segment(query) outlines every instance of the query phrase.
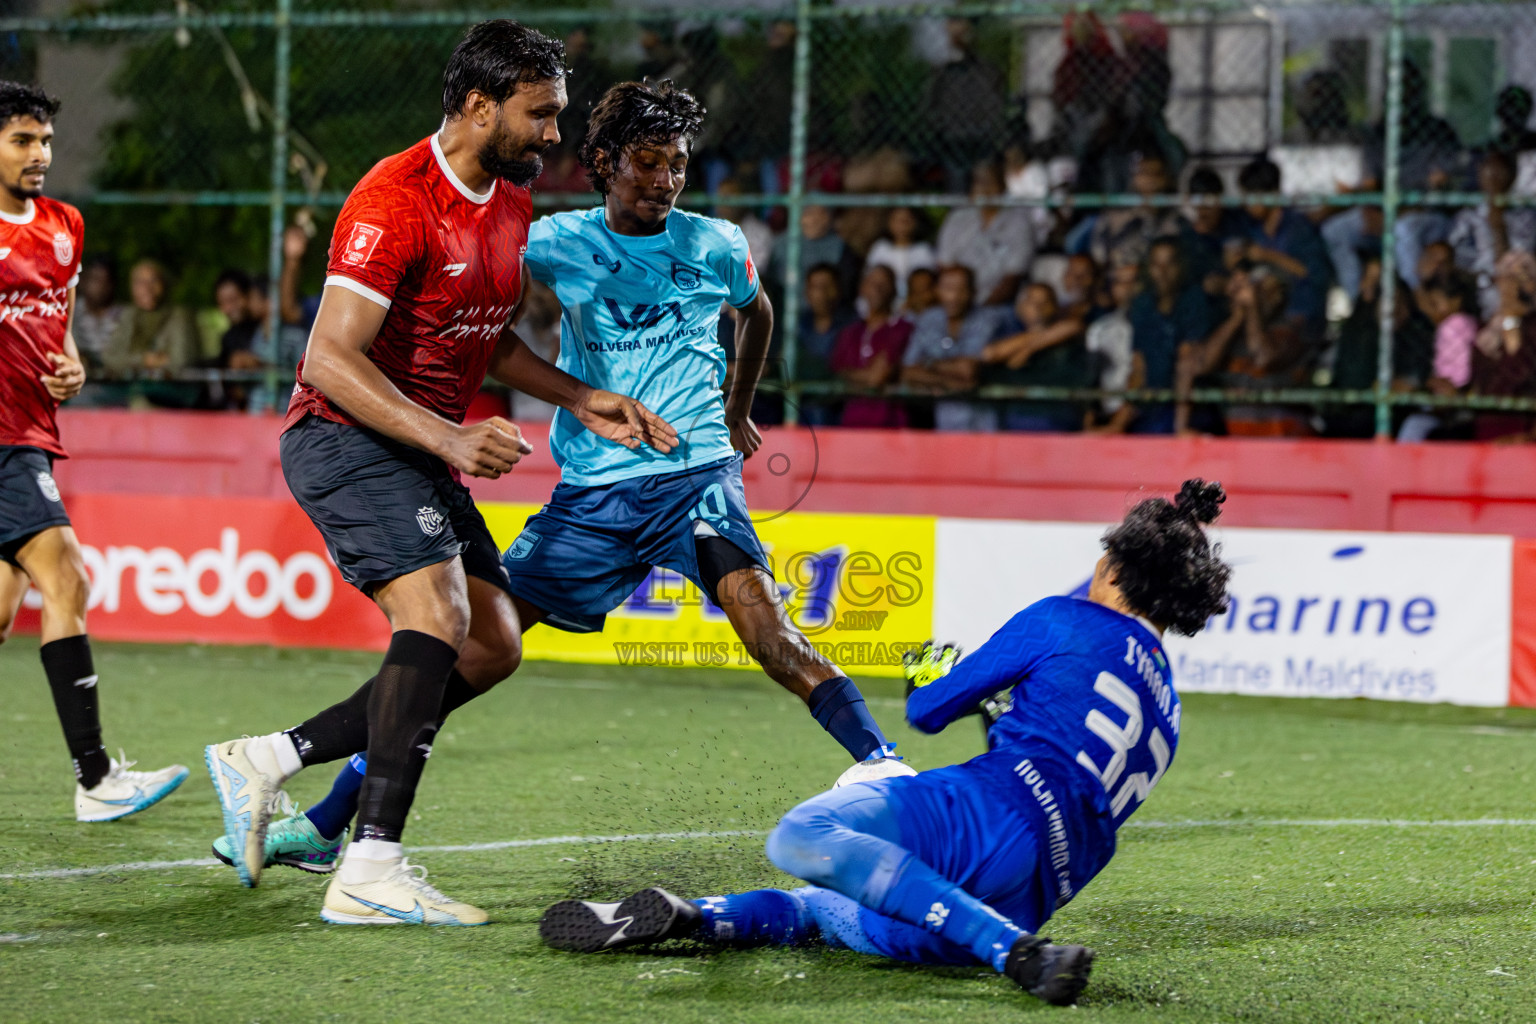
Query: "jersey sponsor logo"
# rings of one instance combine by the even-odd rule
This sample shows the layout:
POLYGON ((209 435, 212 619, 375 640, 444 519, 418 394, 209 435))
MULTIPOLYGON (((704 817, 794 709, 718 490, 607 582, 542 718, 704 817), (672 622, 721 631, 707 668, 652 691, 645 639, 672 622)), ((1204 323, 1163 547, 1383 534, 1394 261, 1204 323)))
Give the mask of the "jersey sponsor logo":
POLYGON ((675 286, 685 291, 693 291, 701 286, 701 273, 698 269, 674 260, 671 264, 671 278, 675 286))
POLYGON ((8 257, 12 250, 10 247, 0 247, 0 260, 3 260, 8 257))
POLYGON ((618 273, 622 267, 622 260, 609 261, 602 255, 598 253, 592 254, 594 264, 602 266, 614 274, 618 273))
POLYGON ((1030 759, 1025 758, 1014 766, 1014 773, 1023 780, 1037 800, 1047 824, 1047 849, 1052 867, 1056 874, 1058 903, 1069 900, 1074 893, 1070 875, 1071 851, 1062 810, 1054 794, 1048 787, 1044 777, 1030 759))
POLYGON ((453 263, 445 266, 443 269, 448 272, 450 277, 457 277, 463 274, 467 267, 467 263, 453 263))
POLYGON ((57 262, 62 265, 68 266, 72 262, 74 254, 73 241, 67 233, 61 231, 54 234, 53 239, 53 249, 57 262))
POLYGON ((756 277, 755 265, 749 252, 744 263, 748 283, 755 283, 756 277))
POLYGON ((505 558, 509 560, 520 560, 528 558, 542 539, 538 534, 525 529, 518 537, 506 553, 505 558))
POLYGON ((415 517, 422 532, 429 537, 437 536, 443 529, 445 522, 445 516, 434 508, 427 506, 418 509, 415 517))
POLYGON ((634 305, 627 316, 617 302, 610 298, 605 298, 604 301, 616 324, 623 330, 646 330, 657 326, 663 318, 670 315, 680 327, 686 323, 680 303, 669 302, 662 304, 639 303, 634 305))
POLYGON ((48 471, 40 471, 37 475, 37 484, 44 497, 49 501, 57 503, 61 501, 60 492, 55 480, 48 471))
POLYGON ((353 266, 362 266, 367 263, 383 234, 382 229, 376 226, 360 222, 355 224, 343 255, 343 262, 353 266))

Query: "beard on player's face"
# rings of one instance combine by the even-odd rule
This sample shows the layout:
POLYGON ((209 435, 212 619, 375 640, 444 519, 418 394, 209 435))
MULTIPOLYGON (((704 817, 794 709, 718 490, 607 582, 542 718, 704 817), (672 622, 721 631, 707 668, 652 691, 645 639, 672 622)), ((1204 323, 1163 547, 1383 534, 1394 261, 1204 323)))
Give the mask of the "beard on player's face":
POLYGON ((545 147, 542 140, 519 139, 503 124, 498 121, 478 153, 478 159, 482 169, 495 178, 505 180, 515 187, 527 187, 542 174, 542 159, 540 154, 545 147))
POLYGON ((40 187, 33 188, 29 187, 24 187, 18 183, 11 183, 7 182, 4 187, 13 197, 19 200, 25 200, 39 198, 43 193, 40 187))
POLYGON ((32 163, 24 166, 12 174, 7 174, 3 186, 13 197, 19 200, 35 199, 43 194, 42 183, 49 165, 32 163))

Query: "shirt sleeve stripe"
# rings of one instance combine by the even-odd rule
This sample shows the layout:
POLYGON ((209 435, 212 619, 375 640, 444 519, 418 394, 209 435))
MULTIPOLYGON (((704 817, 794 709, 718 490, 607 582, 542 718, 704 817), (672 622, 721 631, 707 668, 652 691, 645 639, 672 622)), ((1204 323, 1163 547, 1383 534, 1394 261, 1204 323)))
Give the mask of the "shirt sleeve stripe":
POLYGON ((393 304, 391 299, 355 280, 345 276, 331 273, 325 280, 325 286, 337 286, 353 292, 388 309, 393 304))

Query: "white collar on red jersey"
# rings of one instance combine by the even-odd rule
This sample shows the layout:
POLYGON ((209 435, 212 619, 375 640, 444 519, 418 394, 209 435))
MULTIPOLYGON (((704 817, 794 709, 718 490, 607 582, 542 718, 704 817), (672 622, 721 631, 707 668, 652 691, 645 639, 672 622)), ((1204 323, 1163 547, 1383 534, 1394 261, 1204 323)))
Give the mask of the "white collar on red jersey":
POLYGON ((494 196, 496 184, 494 178, 490 189, 483 194, 474 192, 459 179, 447 161, 439 143, 438 133, 434 133, 430 141, 430 145, 439 169, 459 193, 472 202, 482 204, 489 202, 494 196))
POLYGON ((33 200, 27 199, 27 212, 20 215, 12 215, 0 210, 0 221, 15 225, 23 225, 30 224, 35 218, 37 210, 37 205, 33 200))

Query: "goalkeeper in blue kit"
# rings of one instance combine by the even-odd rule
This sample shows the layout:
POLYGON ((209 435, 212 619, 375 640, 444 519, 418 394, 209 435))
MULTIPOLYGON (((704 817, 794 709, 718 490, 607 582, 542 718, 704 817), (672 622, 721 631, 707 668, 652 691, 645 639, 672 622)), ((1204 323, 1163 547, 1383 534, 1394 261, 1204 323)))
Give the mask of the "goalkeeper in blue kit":
POLYGON ((933 733, 978 710, 987 720, 988 752, 959 765, 835 788, 790 810, 767 839, 767 856, 778 868, 810 884, 792 891, 769 889, 686 901, 654 887, 613 905, 568 899, 549 908, 540 923, 541 938, 552 947, 588 952, 679 937, 739 945, 820 943, 910 962, 990 966, 1049 1004, 1072 1004, 1086 985, 1094 953, 1081 945, 1055 945, 1035 932, 1106 866, 1114 854, 1117 830, 1166 774, 1179 741, 1180 705, 1161 640, 1165 630, 1191 636, 1225 608, 1230 569, 1204 532, 1225 499, 1219 484, 1190 480, 1174 500, 1144 500, 1106 534, 1086 600, 1051 597, 1025 608, 963 661, 952 648, 927 645, 908 665, 907 719, 917 730, 933 733))

